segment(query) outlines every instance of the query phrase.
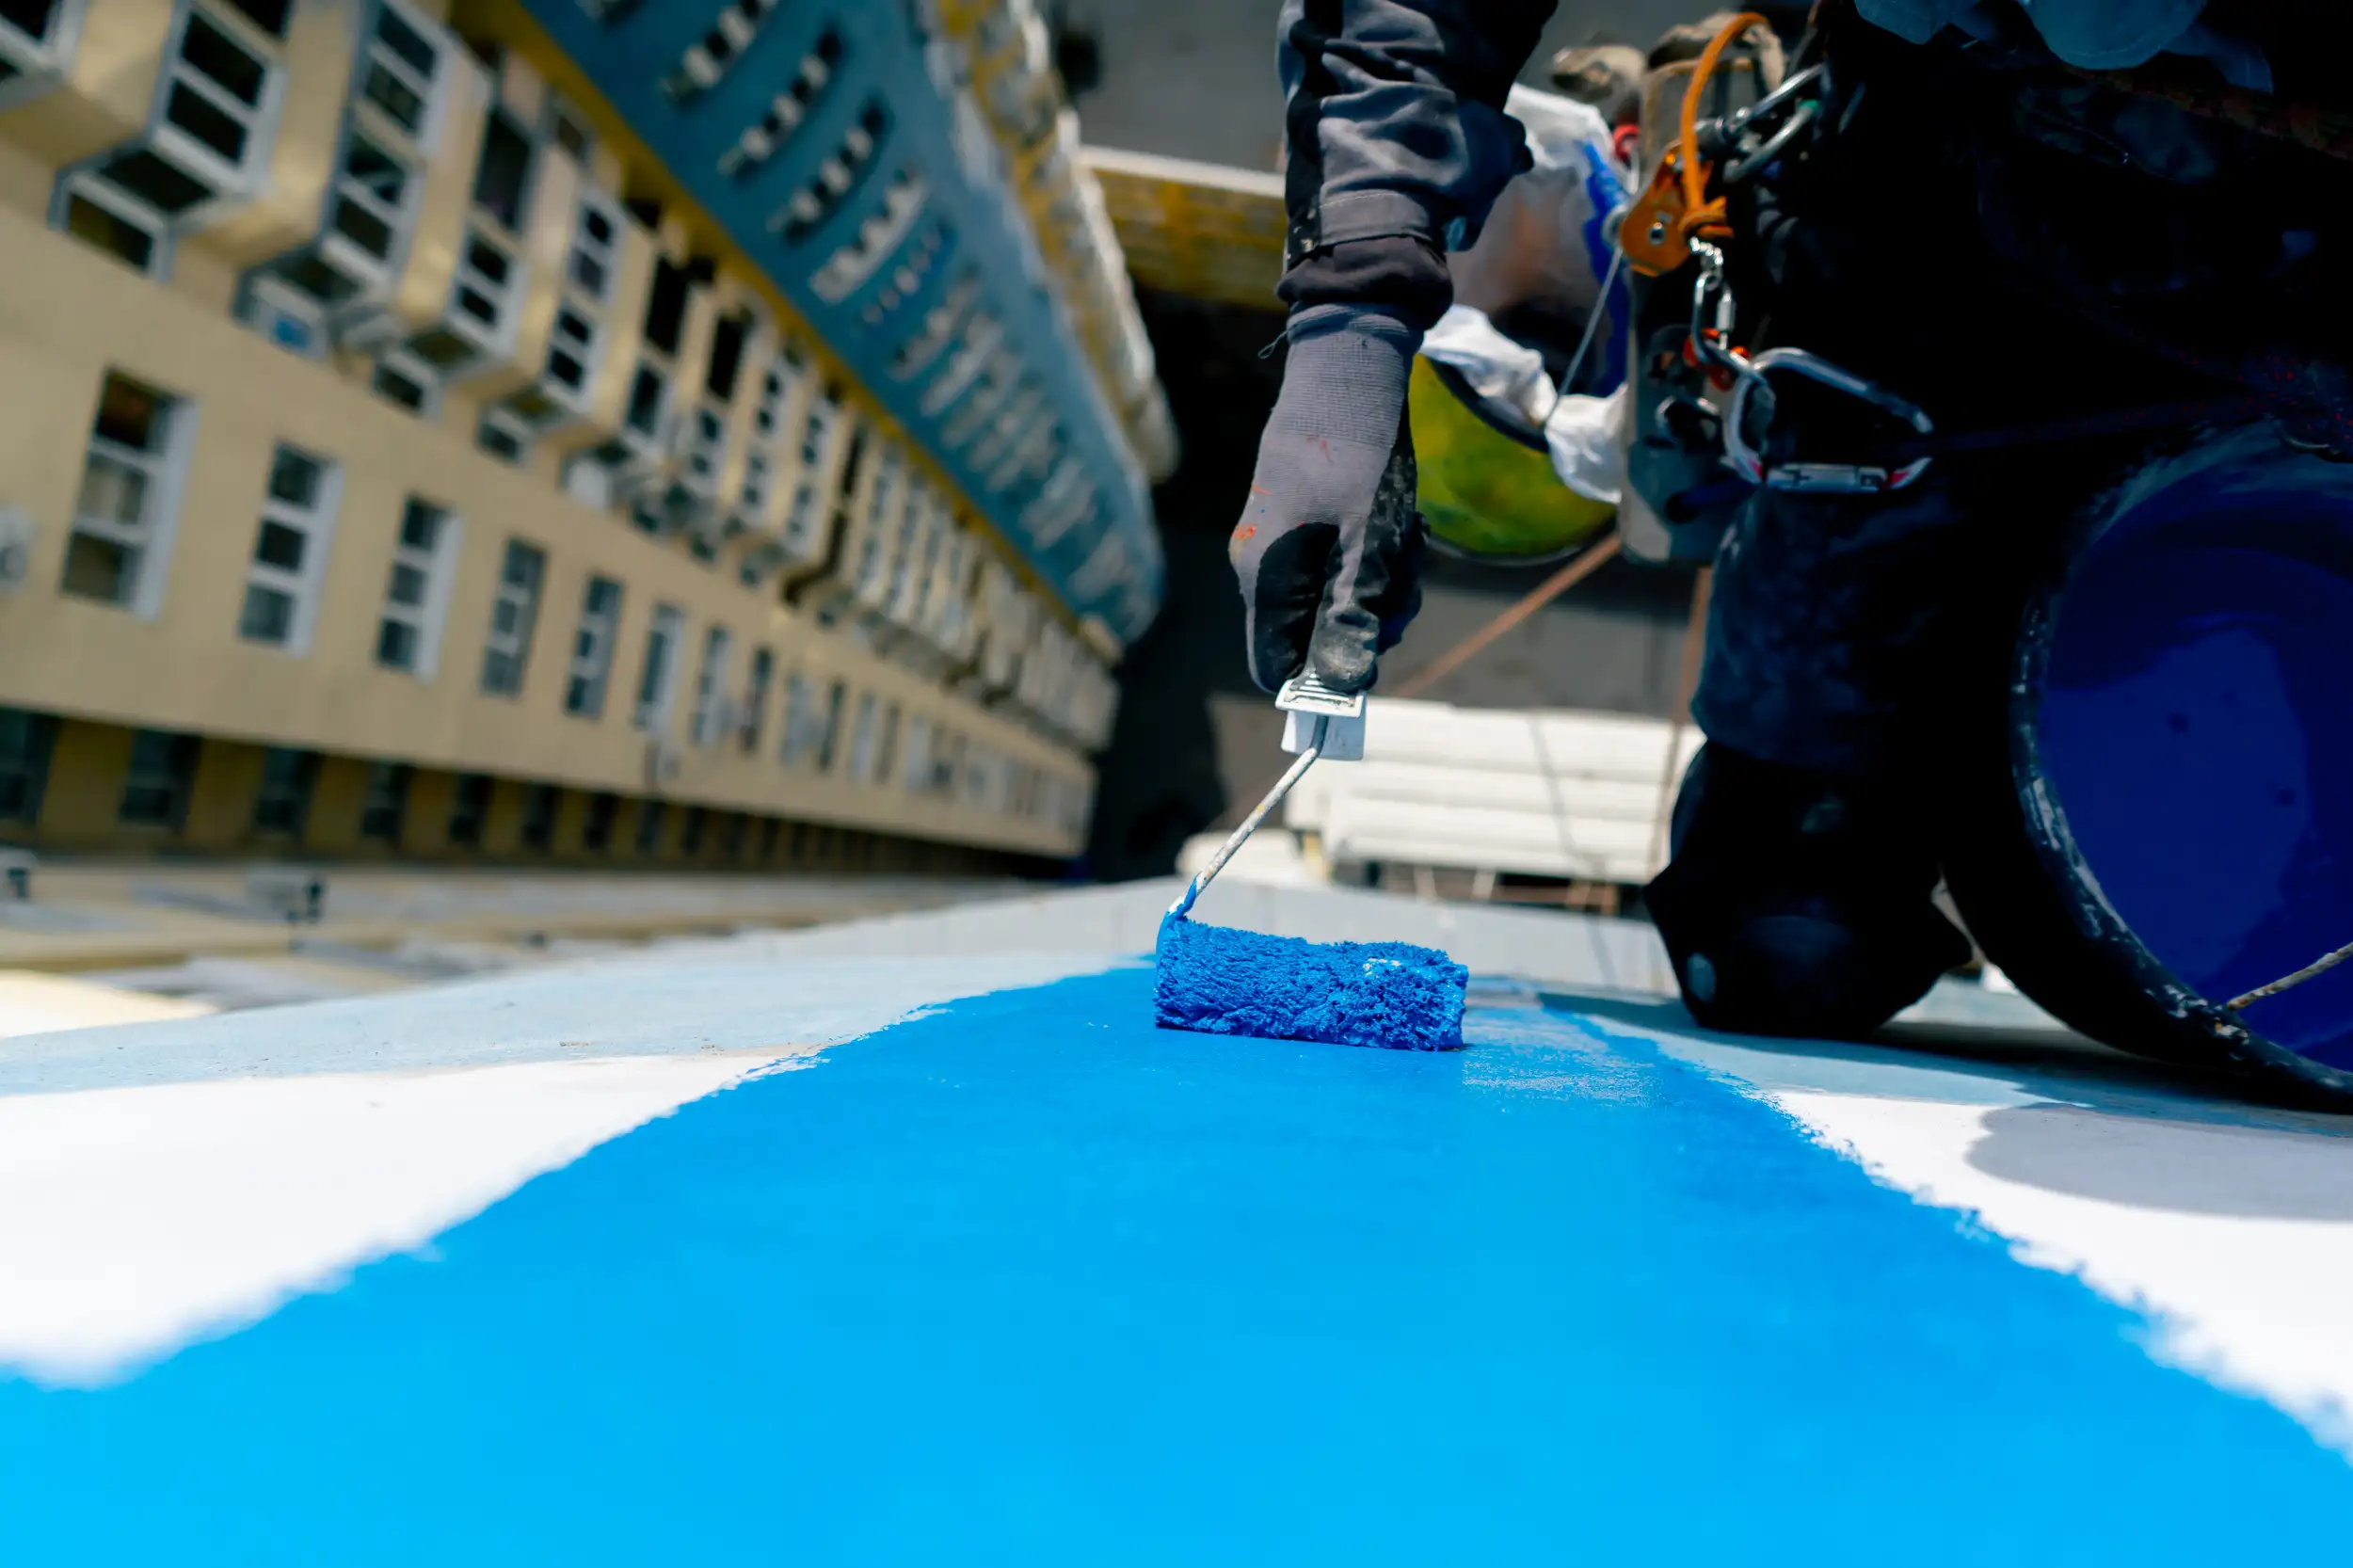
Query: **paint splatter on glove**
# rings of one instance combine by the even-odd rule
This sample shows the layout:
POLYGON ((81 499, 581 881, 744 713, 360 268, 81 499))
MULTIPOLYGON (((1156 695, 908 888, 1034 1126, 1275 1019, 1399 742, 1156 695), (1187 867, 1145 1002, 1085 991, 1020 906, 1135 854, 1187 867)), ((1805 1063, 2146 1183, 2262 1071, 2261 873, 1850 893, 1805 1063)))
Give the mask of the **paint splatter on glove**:
POLYGON ((1426 533, 1416 512, 1415 464, 1406 410, 1406 382, 1422 332, 1401 317, 1375 308, 1316 305, 1292 314, 1287 329, 1289 346, 1282 389, 1262 438, 1247 504, 1228 545, 1245 605, 1248 653, 1253 680, 1270 693, 1305 666, 1337 690, 1354 693, 1373 684, 1377 655, 1394 646, 1417 609, 1426 533))

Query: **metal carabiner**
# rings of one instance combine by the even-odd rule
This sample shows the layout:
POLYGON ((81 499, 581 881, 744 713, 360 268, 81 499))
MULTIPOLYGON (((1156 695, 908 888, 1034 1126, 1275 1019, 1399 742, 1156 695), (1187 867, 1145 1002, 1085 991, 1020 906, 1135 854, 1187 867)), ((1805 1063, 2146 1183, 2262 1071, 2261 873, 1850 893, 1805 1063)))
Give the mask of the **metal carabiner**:
POLYGON ((1725 275, 1723 251, 1713 243, 1694 239, 1689 246, 1702 265, 1693 286, 1688 336, 1695 360, 1704 360, 1739 376, 1748 373, 1748 361, 1731 351, 1731 335, 1737 320, 1737 303, 1725 275))
POLYGON ((1792 492, 1824 494, 1878 494, 1901 489, 1918 481, 1932 460, 1925 456, 1895 468, 1848 463, 1790 462, 1768 469, 1761 454, 1746 440, 1745 424, 1751 392, 1772 372, 1785 369, 1867 403, 1906 423, 1923 437, 1934 434, 1934 424, 1924 409, 1825 359, 1801 348, 1784 347, 1765 351, 1743 362, 1744 372, 1734 390, 1722 419, 1726 467, 1752 484, 1792 492))

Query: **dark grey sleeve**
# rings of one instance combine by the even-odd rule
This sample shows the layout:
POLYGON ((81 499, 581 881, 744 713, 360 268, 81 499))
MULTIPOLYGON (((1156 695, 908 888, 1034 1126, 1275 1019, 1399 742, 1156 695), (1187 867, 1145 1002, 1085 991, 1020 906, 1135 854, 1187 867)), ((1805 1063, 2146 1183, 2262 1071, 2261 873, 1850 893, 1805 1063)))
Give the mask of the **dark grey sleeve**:
POLYGON ((1524 130, 1502 110, 1505 96, 1554 8, 1554 0, 1285 0, 1280 15, 1279 64, 1287 100, 1289 262, 1294 264, 1320 248, 1359 240, 1408 237, 1433 248, 1463 249, 1473 241, 1501 188, 1527 162, 1524 130))

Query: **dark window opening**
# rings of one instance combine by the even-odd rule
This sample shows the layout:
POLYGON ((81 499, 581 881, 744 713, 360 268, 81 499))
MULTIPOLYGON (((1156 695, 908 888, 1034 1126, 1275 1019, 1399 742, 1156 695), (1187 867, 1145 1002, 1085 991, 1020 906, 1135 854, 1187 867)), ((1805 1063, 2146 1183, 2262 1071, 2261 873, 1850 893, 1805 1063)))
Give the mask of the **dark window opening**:
POLYGON ((520 229, 534 152, 532 140, 504 112, 493 112, 487 126, 473 192, 474 202, 512 232, 520 229))
POLYGON ((644 325, 647 342, 665 353, 675 355, 680 345, 690 288, 689 271, 664 257, 658 262, 644 325))
POLYGON ((830 770, 836 753, 846 697, 846 683, 837 680, 830 685, 824 728, 818 750, 817 766, 820 772, 830 770))
POLYGON ((469 773, 458 779, 447 829, 448 840, 455 846, 480 847, 493 795, 493 780, 488 775, 469 773))
POLYGON ((549 116, 550 139, 577 161, 585 166, 594 143, 594 136, 584 119, 567 105, 551 102, 549 116))
POLYGON ((378 395, 409 411, 423 413, 428 398, 428 391, 424 384, 385 361, 379 360, 375 367, 371 381, 372 390, 378 395))
POLYGON ((62 0, 0 0, 0 21, 5 21, 34 40, 45 40, 62 0))
POLYGON ((600 852, 609 846, 618 808, 618 798, 611 792, 600 792, 591 796, 584 823, 582 840, 584 849, 600 852))
POLYGON ((136 732, 118 815, 122 824, 177 829, 183 824, 192 791, 200 745, 200 737, 152 730, 136 732))
POLYGON ((136 199, 168 216, 177 216, 213 194, 208 187, 151 152, 140 151, 113 158, 103 168, 104 178, 136 199))
POLYGON ((735 312, 720 319, 715 328, 706 385, 709 392, 723 403, 732 399, 739 377, 752 324, 748 312, 735 312))
POLYGON ((758 856, 762 862, 773 860, 777 849, 782 827, 781 819, 769 818, 762 821, 758 856))
POLYGON ((319 755, 314 752, 293 748, 274 747, 265 752, 251 821, 256 835, 300 839, 304 832, 319 769, 319 755))
POLYGON ((154 254, 155 237, 152 233, 77 194, 68 198, 64 227, 70 234, 100 248, 143 272, 148 269, 154 254))
POLYGON ((688 808, 682 818, 679 848, 683 855, 694 856, 700 852, 705 836, 709 814, 706 808, 698 805, 688 808))
MULTIPOLYGON (((268 76, 267 64, 198 13, 190 13, 180 51, 182 59, 246 105, 259 106, 268 76)), ((280 28, 283 25, 283 0, 280 0, 280 28)))
POLYGON ((408 764, 379 762, 370 764, 362 802, 359 836, 397 847, 401 840, 412 772, 408 764))
POLYGON ((624 421, 626 426, 649 437, 658 436, 665 382, 659 373, 650 367, 641 364, 636 371, 624 421))
POLYGON ((285 36, 293 0, 230 0, 231 5, 271 37, 282 40, 285 36))
POLYGON ((532 785, 526 796, 520 835, 520 843, 525 850, 545 853, 552 848, 563 792, 559 787, 544 784, 532 785))
POLYGON ((740 811, 730 814, 722 835, 721 853, 729 861, 739 861, 743 856, 747 838, 750 819, 749 813, 740 811))
POLYGON ((0 707, 0 820, 30 824, 38 822, 58 724, 54 716, 0 707))
POLYGON ((635 835, 635 848, 640 855, 652 855, 658 850, 666 815, 664 803, 658 800, 642 801, 638 813, 635 835))

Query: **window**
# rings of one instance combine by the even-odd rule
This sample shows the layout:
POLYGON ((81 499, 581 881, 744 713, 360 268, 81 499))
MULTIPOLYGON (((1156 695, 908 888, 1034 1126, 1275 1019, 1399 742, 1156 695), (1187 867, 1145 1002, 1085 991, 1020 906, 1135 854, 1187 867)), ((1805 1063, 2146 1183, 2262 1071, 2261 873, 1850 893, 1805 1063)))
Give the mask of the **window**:
POLYGON ((784 526, 783 540, 789 550, 805 559, 812 553, 822 516, 823 502, 819 488, 824 465, 828 462, 841 411, 839 396, 828 387, 826 394, 812 405, 802 433, 800 479, 784 526))
POLYGON ((675 355, 680 348, 692 282, 690 271, 665 257, 658 260, 643 327, 647 343, 666 355, 675 355))
POLYGON ((798 354, 789 347, 776 356, 763 376, 759 399, 755 404, 753 421, 755 432, 763 440, 773 439, 778 432, 780 416, 786 394, 802 373, 798 354))
POLYGON ((736 312, 721 317, 715 325, 706 380, 706 390, 721 403, 730 402, 733 397, 746 345, 753 324, 749 312, 736 312))
POLYGON ((908 719, 902 782, 904 788, 912 792, 925 792, 929 789, 932 766, 932 723, 928 717, 917 713, 908 719))
POLYGON ((339 477, 334 466, 282 443, 274 452, 264 503, 247 575, 247 586, 238 622, 238 634, 246 640, 306 652, 317 611, 318 591, 331 534, 339 477))
POLYGON ((68 233, 113 256, 143 273, 157 272, 166 250, 169 219, 148 204, 135 199, 110 182, 87 174, 68 174, 59 186, 60 205, 54 221, 68 233))
POLYGON ((839 145, 820 165, 816 175, 769 217, 767 227, 792 246, 807 240, 856 190, 871 168, 890 122, 887 108, 878 98, 866 104, 839 145))
POLYGON ((632 715, 633 728, 659 733, 667 729, 675 690, 679 650, 685 630, 683 614, 674 606, 657 603, 648 632, 632 715))
POLYGON ((763 647, 754 648, 739 717, 738 735, 740 749, 746 755, 756 754, 760 743, 769 692, 774 677, 774 656, 771 649, 763 647))
POLYGON ((136 731, 118 816, 124 824, 178 829, 184 821, 192 791, 200 744, 199 737, 153 730, 136 731))
POLYGON ((877 574, 898 512, 904 509, 899 503, 904 456, 895 445, 884 445, 878 461, 864 527, 859 530, 858 556, 850 579, 852 585, 863 594, 877 574))
POLYGON ((764 862, 772 860, 777 849, 782 826, 781 820, 775 818, 767 818, 762 821, 758 852, 758 857, 764 862))
POLYGON ((304 833, 319 770, 319 756, 316 752, 274 746, 264 754, 262 776, 255 799, 252 826, 255 835, 299 840, 304 833))
POLYGON ((294 0, 229 0, 230 4, 270 37, 283 40, 294 0))
POLYGON ((879 206, 863 217, 850 238, 836 248, 809 278, 810 290, 828 304, 838 304, 852 296, 895 254, 901 254, 904 284, 894 281, 879 292, 861 318, 872 328, 916 288, 947 250, 951 234, 943 223, 934 220, 917 234, 917 227, 929 207, 930 188, 926 180, 908 168, 901 168, 892 174, 879 206))
POLYGON ((659 800, 648 799, 640 803, 635 829, 635 849, 641 855, 652 855, 659 849, 666 814, 664 803, 659 800))
POLYGON ((409 201, 415 184, 408 165, 366 136, 354 132, 348 139, 333 188, 331 212, 327 225, 328 248, 333 261, 369 281, 381 282, 389 278, 391 264, 408 227, 409 201))
POLYGON ((451 844, 463 847, 480 847, 493 795, 493 779, 484 773, 461 776, 457 780, 447 827, 447 837, 451 844))
POLYGON ((393 404, 420 416, 431 417, 438 404, 439 380, 429 365, 403 350, 394 349, 386 351, 376 361, 371 379, 371 390, 393 404))
POLYGON ((523 229, 523 218, 535 152, 533 141, 504 110, 493 110, 486 129, 473 191, 473 202, 512 233, 523 229))
POLYGON ((821 772, 832 768, 846 696, 846 683, 837 680, 822 691, 816 680, 806 673, 796 671, 788 682, 781 760, 792 766, 809 760, 821 772))
POLYGON ((756 527, 767 503, 770 464, 766 453, 754 452, 746 455, 744 475, 739 490, 736 517, 743 527, 756 527))
POLYGON ((544 852, 552 848, 563 793, 559 787, 544 784, 535 784, 527 791, 519 838, 523 848, 530 851, 544 852))
POLYGON ((742 859, 745 848, 751 814, 743 810, 731 813, 723 831, 720 848, 723 856, 732 862, 742 859))
POLYGON ((507 463, 520 464, 526 456, 532 437, 532 431, 513 410, 494 404, 482 408, 477 423, 476 442, 479 449, 507 463))
POLYGON ((683 52, 677 65, 660 80, 663 90, 675 100, 685 103, 713 87, 747 48, 781 0, 728 0, 706 33, 683 52))
POLYGON ((873 781, 887 783, 890 780, 896 757, 902 716, 901 707, 895 702, 888 705, 883 713, 872 769, 863 776, 873 781))
POLYGON ((687 453, 687 470, 700 488, 707 490, 715 484, 726 448, 726 426, 716 412, 708 408, 698 407, 694 409, 687 453))
POLYGON ((396 541, 375 652, 379 664, 429 680, 435 674, 450 577, 459 531, 446 511, 412 496, 406 503, 396 541))
POLYGON ((730 633, 723 627, 713 626, 707 631, 692 720, 692 735, 696 745, 717 745, 723 739, 728 718, 725 691, 726 672, 731 650, 730 633))
POLYGON ((38 822, 58 723, 54 717, 11 708, 0 708, 0 820, 31 823, 38 822))
POLYGON ((152 614, 159 598, 162 568, 176 514, 179 482, 178 460, 190 413, 183 402, 121 376, 109 374, 104 383, 67 549, 62 586, 64 592, 152 614))
POLYGON ((602 577, 591 577, 587 584, 572 654, 564 705, 568 714, 592 719, 601 716, 607 690, 623 591, 618 584, 602 577))
POLYGON ((859 698, 848 760, 848 776, 853 781, 863 782, 868 778, 874 758, 878 707, 875 696, 869 692, 859 698))
POLYGON ((820 771, 830 771, 836 757, 841 726, 842 714, 847 694, 845 681, 834 680, 828 689, 825 703, 819 716, 819 728, 816 765, 820 771))
POLYGON ((719 159, 719 170, 729 178, 748 175, 774 156, 804 120, 835 74, 844 54, 840 32, 828 26, 804 56, 788 87, 774 98, 760 120, 741 133, 736 143, 719 159))
POLYGON ((618 215, 610 203, 599 198, 585 197, 581 201, 568 271, 571 283, 598 304, 607 301, 617 264, 616 253, 620 230, 618 215))
POLYGON ((19 72, 47 69, 50 63, 45 56, 65 0, 7 0, 0 4, 0 82, 19 72))
POLYGON ((679 847, 681 855, 694 856, 700 853, 706 834, 709 814, 707 808, 699 805, 688 807, 681 819, 679 847))
POLYGON ((374 29, 363 59, 361 95, 411 136, 423 136, 432 100, 440 52, 427 35, 396 8, 379 0, 374 29))
POLYGON ((636 370, 623 423, 626 430, 650 442, 659 442, 666 412, 667 381, 658 368, 641 360, 636 370))
POLYGON ((597 319, 568 305, 560 306, 552 326, 545 378, 568 395, 575 404, 584 398, 600 357, 601 328, 597 319))
POLYGON ((602 851, 610 845, 618 806, 617 797, 610 792, 600 792, 590 797, 583 824, 582 842, 584 849, 591 851, 602 851))
POLYGON ((477 232, 470 230, 459 254, 452 287, 453 324, 476 336, 477 343, 495 344, 504 328, 518 270, 507 251, 477 232))
POLYGON ((543 552, 520 540, 510 538, 505 547, 486 644, 481 686, 486 694, 513 696, 521 693, 547 559, 543 552))
POLYGON ((547 137, 584 168, 588 161, 595 142, 595 136, 586 120, 574 106, 551 90, 547 95, 547 137))
POLYGON ((376 762, 369 765, 361 807, 360 837, 395 846, 401 841, 412 772, 406 763, 376 762))
POLYGON ((248 173, 259 169, 277 88, 274 67, 200 9, 190 9, 177 48, 168 64, 155 147, 216 190, 244 188, 248 173))

